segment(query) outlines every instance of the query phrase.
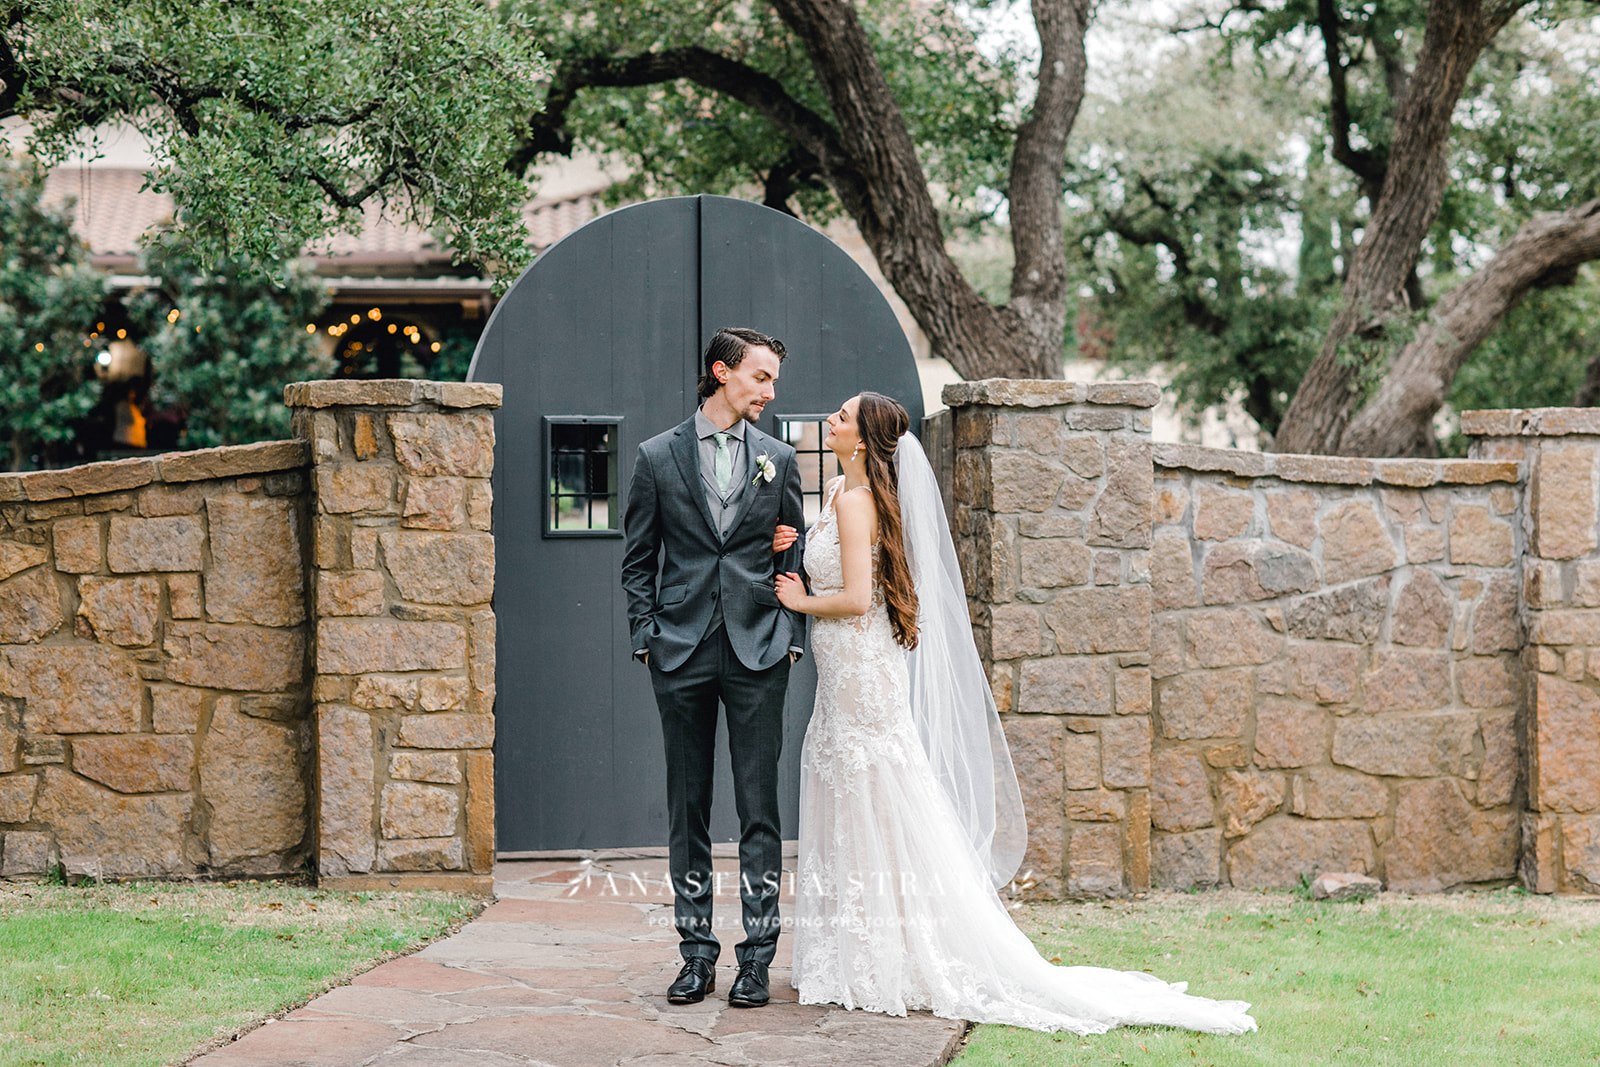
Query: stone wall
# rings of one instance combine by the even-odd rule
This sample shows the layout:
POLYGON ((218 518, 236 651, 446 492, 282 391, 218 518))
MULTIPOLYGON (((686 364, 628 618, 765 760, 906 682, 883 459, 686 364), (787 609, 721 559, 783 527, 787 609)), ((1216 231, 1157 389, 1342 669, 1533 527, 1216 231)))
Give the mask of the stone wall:
POLYGON ((1527 480, 1523 518, 1527 546, 1521 560, 1521 593, 1528 634, 1521 659, 1524 678, 1522 687, 1525 801, 1522 817, 1521 882, 1537 892, 1600 892, 1600 540, 1597 536, 1597 510, 1600 506, 1600 409, 1533 409, 1463 413, 1462 430, 1475 436, 1471 455, 1487 460, 1516 463, 1527 480))
POLYGON ((1600 889, 1600 412, 1469 412, 1462 425, 1479 439, 1469 460, 1375 460, 1249 453, 1148 442, 1153 385, 994 381, 949 386, 955 522, 976 628, 1028 803, 1033 895, 1129 893, 1154 885, 1288 886, 1319 870, 1365 870, 1395 889, 1429 891, 1518 880, 1536 891, 1585 892, 1600 889))
POLYGON ((69 873, 101 877, 281 873, 303 867, 311 847, 308 818, 310 779, 303 546, 306 540, 307 447, 298 440, 106 462, 0 477, 0 791, 0 875, 39 875, 59 861, 69 873))
POLYGON ((1516 723, 1520 677, 1515 561, 1521 548, 1516 464, 1472 461, 1357 461, 1255 454, 1167 445, 1155 448, 1156 498, 1151 563, 1156 729, 1151 812, 1153 880, 1160 885, 1284 886, 1313 870, 1356 870, 1380 877, 1392 890, 1431 891, 1468 883, 1510 880, 1515 875, 1519 829, 1516 723))
POLYGON ((69 875, 111 878, 270 875, 313 869, 326 885, 444 885, 485 893, 493 858, 492 736, 493 634, 489 476, 498 386, 409 381, 299 382, 286 389, 297 438, 0 476, 0 876, 29 878, 60 864, 69 875))

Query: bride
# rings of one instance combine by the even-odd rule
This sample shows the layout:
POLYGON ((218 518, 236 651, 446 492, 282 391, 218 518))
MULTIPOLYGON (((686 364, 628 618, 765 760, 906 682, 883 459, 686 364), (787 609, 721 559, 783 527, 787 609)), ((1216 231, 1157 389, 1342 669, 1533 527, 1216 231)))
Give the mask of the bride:
POLYGON ((821 515, 807 535, 803 558, 814 593, 793 573, 776 576, 776 594, 785 606, 813 617, 812 646, 818 674, 816 704, 802 745, 795 934, 791 982, 801 1003, 827 1003, 902 1016, 912 1008, 951 1018, 1089 1035, 1127 1024, 1167 1025, 1222 1034, 1257 1029, 1244 1001, 1206 999, 1144 972, 1050 964, 1016 926, 996 889, 1013 879, 1027 840, 1020 795, 999 719, 971 637, 965 598, 936 479, 900 403, 879 393, 862 392, 829 417, 826 441, 845 473, 829 484, 821 515))

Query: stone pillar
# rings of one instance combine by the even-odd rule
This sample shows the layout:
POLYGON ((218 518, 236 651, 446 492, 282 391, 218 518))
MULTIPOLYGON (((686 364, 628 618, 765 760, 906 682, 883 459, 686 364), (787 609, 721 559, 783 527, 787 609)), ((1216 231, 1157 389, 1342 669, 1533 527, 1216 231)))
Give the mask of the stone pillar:
POLYGON ((309 442, 311 458, 311 654, 317 757, 314 781, 318 882, 338 888, 441 888, 489 894, 494 853, 493 730, 495 627, 491 602, 494 580, 490 477, 494 442, 492 410, 500 405, 500 385, 409 380, 335 380, 293 383, 284 390, 296 436, 309 442))
POLYGON ((1150 665, 1152 604, 1148 560, 1152 531, 1151 411, 1160 394, 1154 383, 1081 383, 995 379, 950 385, 942 394, 953 415, 955 531, 978 643, 990 677, 1024 793, 1031 835, 1023 870, 1032 872, 1026 896, 1122 895, 1149 887, 1149 805, 1152 695, 1150 665))
POLYGON ((1521 605, 1528 631, 1523 653, 1526 683, 1519 733, 1524 754, 1521 777, 1525 785, 1520 877, 1524 887, 1537 892, 1600 892, 1600 526, 1600 408, 1465 411, 1461 417, 1462 431, 1473 436, 1472 457, 1522 463, 1525 489, 1523 513, 1527 550, 1522 562, 1521 605))

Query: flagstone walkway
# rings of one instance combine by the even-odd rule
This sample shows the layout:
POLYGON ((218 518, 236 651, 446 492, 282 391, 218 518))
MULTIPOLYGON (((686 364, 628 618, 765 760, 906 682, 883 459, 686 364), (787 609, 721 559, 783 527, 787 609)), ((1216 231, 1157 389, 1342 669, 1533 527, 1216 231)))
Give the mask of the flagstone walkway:
MULTIPOLYGON (((736 857, 719 855, 715 923, 722 942, 715 992, 696 1005, 669 1005, 664 993, 680 967, 665 858, 615 851, 590 860, 501 861, 495 868, 496 900, 458 932, 411 955, 388 961, 229 1044, 189 1061, 192 1067, 590 1067, 689 1067, 700 1064, 827 1067, 920 1067, 945 1063, 960 1045, 966 1026, 919 1011, 905 1018, 798 1003, 790 979, 792 928, 784 930, 769 977, 771 1004, 750 1010, 730 1007, 725 998, 736 969, 734 946, 741 938, 736 857)), ((789 857, 780 904, 787 928, 793 922, 793 857, 789 857)))

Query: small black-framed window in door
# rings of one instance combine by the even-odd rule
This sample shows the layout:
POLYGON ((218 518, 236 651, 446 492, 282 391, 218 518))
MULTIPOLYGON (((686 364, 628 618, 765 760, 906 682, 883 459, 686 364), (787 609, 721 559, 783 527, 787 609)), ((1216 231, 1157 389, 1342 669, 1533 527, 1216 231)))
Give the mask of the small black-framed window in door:
POLYGON ((618 442, 621 416, 544 416, 544 465, 546 483, 543 536, 548 537, 621 537, 618 474, 618 442))
POLYGON ((795 414, 778 417, 778 437, 796 449, 801 482, 805 520, 808 527, 815 523, 820 515, 827 484, 841 472, 837 457, 823 444, 827 431, 827 414, 795 414))

